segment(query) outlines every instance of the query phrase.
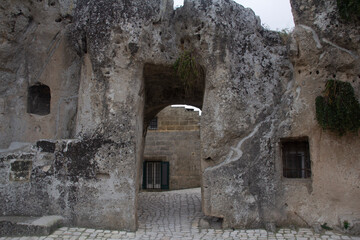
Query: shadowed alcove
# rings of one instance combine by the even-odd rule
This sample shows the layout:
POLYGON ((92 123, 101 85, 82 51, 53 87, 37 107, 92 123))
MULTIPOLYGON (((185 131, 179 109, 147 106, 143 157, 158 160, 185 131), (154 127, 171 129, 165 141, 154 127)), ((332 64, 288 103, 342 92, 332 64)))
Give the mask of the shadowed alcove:
POLYGON ((40 115, 46 115, 50 113, 50 103, 51 99, 50 88, 44 84, 38 83, 28 88, 28 101, 27 112, 30 113, 40 115))
MULTIPOLYGON (((200 165, 201 157, 200 126, 200 117, 198 112, 187 110, 183 107, 182 109, 170 106, 176 104, 184 104, 193 106, 200 109, 202 108, 205 88, 205 72, 202 66, 197 79, 190 79, 191 83, 191 88, 181 79, 175 70, 173 65, 157 65, 148 63, 144 65, 143 74, 145 89, 144 124, 144 141, 147 146, 142 154, 140 168, 138 173, 140 186, 139 203, 140 219, 138 224, 141 226, 146 225, 148 228, 152 224, 146 222, 144 216, 158 214, 158 212, 154 212, 153 208, 147 208, 151 203, 147 202, 146 194, 155 194, 162 197, 160 191, 163 191, 190 188, 195 188, 192 191, 198 192, 196 211, 201 212, 201 197, 199 188, 201 185, 201 169, 200 165)), ((171 216, 164 215, 163 218, 172 221, 176 219, 171 216)), ((190 218, 186 224, 192 224, 190 218)))
POLYGON ((203 68, 200 68, 200 81, 195 81, 190 91, 187 91, 183 83, 176 73, 172 65, 157 65, 148 63, 145 64, 143 74, 144 74, 145 90, 144 130, 145 128, 146 130, 149 123, 156 115, 159 112, 166 107, 173 104, 185 104, 194 106, 200 108, 202 108, 205 85, 205 72, 203 68))

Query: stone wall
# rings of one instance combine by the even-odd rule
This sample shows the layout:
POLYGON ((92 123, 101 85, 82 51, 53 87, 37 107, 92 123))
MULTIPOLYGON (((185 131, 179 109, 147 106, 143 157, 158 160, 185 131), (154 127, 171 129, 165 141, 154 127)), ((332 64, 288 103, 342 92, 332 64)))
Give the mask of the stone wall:
POLYGON ((0 50, 0 74, 1 78, 0 97, 1 112, 0 127, 1 135, 0 148, 7 149, 12 142, 33 142, 41 138, 50 139, 70 138, 74 136, 77 107, 80 70, 80 59, 72 49, 67 36, 67 27, 71 23, 72 3, 59 3, 55 1, 42 1, 32 3, 32 1, 2 1, 0 12, 1 25, 0 50), (50 114, 46 115, 29 114, 27 110, 28 100, 28 88, 38 83, 46 84, 51 90, 50 114))
POLYGON ((169 185, 170 190, 200 187, 200 181, 201 177, 200 170, 201 151, 200 138, 200 119, 199 112, 189 111, 181 107, 167 107, 157 115, 158 125, 158 130, 148 130, 145 142, 144 159, 146 161, 167 161, 170 165, 170 174, 169 185))
POLYGON ((320 128, 315 120, 315 97, 322 92, 326 80, 331 77, 352 83, 359 98, 359 24, 342 22, 338 16, 335 0, 291 1, 296 25, 293 35, 285 36, 262 28, 259 18, 250 10, 228 0, 186 0, 183 7, 173 10, 173 0, 139 1, 92 0, 64 1, 4 1, 1 7, 0 66, 2 84, 0 88, 1 148, 7 148, 11 142, 33 142, 42 138, 77 138, 72 140, 57 140, 55 152, 43 154, 31 149, 1 155, 1 190, 2 214, 63 214, 71 225, 136 230, 137 219, 137 196, 143 158, 145 126, 163 107, 181 102, 203 108, 200 127, 203 212, 207 215, 224 218, 224 227, 240 228, 295 224, 308 225, 327 223, 339 227, 345 219, 353 226, 359 226, 359 170, 360 140, 356 134, 349 134, 341 138, 320 128), (294 181, 282 178, 281 138, 309 137, 312 173, 311 179, 294 181), (188 94, 181 78, 173 72, 173 64, 184 51, 191 51, 203 70, 202 78, 188 94), (50 115, 40 116, 26 113, 27 88, 38 82, 48 85, 52 93, 50 115), (14 181, 18 176, 22 181, 14 181))
POLYGON ((305 225, 317 223, 321 224, 326 223, 336 228, 343 228, 344 221, 349 221, 354 233, 360 233, 360 208, 356 206, 360 199, 360 182, 359 175, 360 163, 359 159, 360 153, 360 141, 358 133, 349 133, 341 137, 330 131, 321 129, 316 120, 315 113, 315 98, 323 93, 327 79, 333 79, 348 82, 354 87, 356 98, 360 100, 360 47, 358 43, 360 38, 360 28, 358 22, 346 22, 339 17, 336 1, 311 1, 311 5, 306 1, 291 1, 296 26, 291 37, 290 53, 292 62, 294 66, 294 80, 292 88, 297 93, 290 114, 292 118, 290 137, 309 136, 312 170, 312 179, 305 181, 292 181, 288 179, 283 179, 282 184, 284 191, 283 199, 279 203, 285 204, 289 220, 305 225))
POLYGON ((41 216, 48 215, 60 215, 64 217, 66 225, 70 225, 105 228, 135 230, 136 226, 135 208, 126 207, 126 211, 118 206, 129 204, 129 200, 125 196, 124 190, 131 191, 131 185, 127 182, 116 176, 117 173, 123 175, 130 170, 123 166, 118 168, 104 158, 108 153, 109 148, 114 149, 118 145, 110 140, 94 137, 96 138, 78 140, 40 141, 33 147, 9 154, 0 156, 0 187, 2 203, 0 209, 3 215, 41 216), (116 173, 110 170, 116 168, 116 173))

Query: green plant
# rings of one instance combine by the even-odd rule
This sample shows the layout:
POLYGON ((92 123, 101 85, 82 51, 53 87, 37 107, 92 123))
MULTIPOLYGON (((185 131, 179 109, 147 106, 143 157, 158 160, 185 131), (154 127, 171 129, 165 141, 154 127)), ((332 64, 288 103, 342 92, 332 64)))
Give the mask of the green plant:
POLYGON ((349 229, 350 225, 348 221, 346 219, 343 223, 344 230, 345 228, 346 230, 349 229))
POLYGON ((360 1, 358 0, 337 0, 337 4, 341 18, 345 20, 346 21, 351 21, 360 20, 360 1))
POLYGON ((319 226, 322 226, 320 227, 326 230, 332 230, 334 229, 330 227, 326 224, 328 223, 325 223, 319 226))
POLYGON ((202 69, 200 65, 197 61, 193 52, 191 51, 183 51, 179 58, 176 61, 173 66, 175 71, 177 75, 180 79, 184 87, 185 91, 188 95, 192 93, 195 87, 201 80, 203 76, 202 75, 202 69))
POLYGON ((358 102, 355 97, 354 90, 350 83, 334 80, 327 80, 325 87, 324 96, 318 96, 316 99, 316 118, 321 127, 337 133, 341 136, 348 132, 357 132, 360 127, 360 106, 358 102))

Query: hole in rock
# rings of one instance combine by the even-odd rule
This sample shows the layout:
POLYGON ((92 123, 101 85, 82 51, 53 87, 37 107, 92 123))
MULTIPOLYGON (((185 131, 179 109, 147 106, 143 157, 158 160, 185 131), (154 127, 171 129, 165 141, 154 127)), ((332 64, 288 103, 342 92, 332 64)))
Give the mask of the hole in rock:
POLYGON ((30 113, 40 115, 46 115, 50 113, 50 105, 51 97, 50 88, 47 86, 40 83, 38 83, 28 88, 28 101, 27 112, 30 113))

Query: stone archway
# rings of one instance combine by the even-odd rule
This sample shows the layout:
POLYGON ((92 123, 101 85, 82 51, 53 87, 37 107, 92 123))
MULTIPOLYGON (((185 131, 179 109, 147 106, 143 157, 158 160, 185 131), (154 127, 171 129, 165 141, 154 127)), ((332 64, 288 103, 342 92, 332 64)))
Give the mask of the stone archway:
POLYGON ((145 64, 143 73, 145 88, 145 99, 144 122, 146 125, 160 111, 167 106, 174 104, 185 104, 192 105, 201 109, 203 104, 203 100, 205 88, 205 76, 203 68, 201 80, 194 85, 191 93, 186 93, 183 83, 177 75, 172 65, 164 66, 166 65, 145 64))
POLYGON ((291 70, 288 59, 283 57, 287 52, 286 48, 278 34, 263 29, 253 12, 231 1, 223 1, 223 5, 208 1, 185 1, 184 7, 173 10, 172 1, 133 1, 116 2, 110 6, 102 1, 90 1, 88 5, 78 6, 80 18, 76 25, 77 41, 80 51, 85 47, 91 59, 91 69, 95 76, 88 80, 97 89, 88 89, 91 101, 95 101, 90 106, 94 111, 86 109, 85 116, 93 112, 92 118, 83 119, 86 127, 96 126, 105 137, 114 141, 115 154, 104 158, 114 167, 110 171, 111 180, 121 183, 117 189, 123 196, 122 207, 117 209, 117 214, 111 213, 111 217, 117 219, 127 219, 126 227, 136 225, 137 194, 140 186, 140 175, 144 142, 144 132, 149 121, 164 107, 174 103, 185 103, 200 107, 204 110, 201 124, 203 187, 202 192, 203 210, 206 215, 223 218, 225 227, 260 227, 278 212, 275 196, 279 186, 274 169, 276 139, 285 129, 278 127, 284 118, 283 110, 288 108, 290 104, 280 101, 287 91, 285 87, 291 75, 287 73, 291 70), (187 96, 171 67, 183 51, 194 51, 199 58, 199 63, 203 66, 206 77, 200 87, 196 87, 194 96, 187 96), (89 8, 94 10, 88 15, 89 8))
MULTIPOLYGON (((145 64, 143 73, 144 77, 145 92, 144 127, 144 139, 146 135, 149 123, 158 113, 166 107, 175 104, 186 104, 195 106, 201 109, 203 104, 203 100, 205 88, 205 72, 203 68, 201 68, 201 77, 193 86, 190 92, 186 91, 184 84, 177 74, 172 65, 168 66, 163 65, 145 64)), ((139 177, 141 177, 142 173, 139 173, 139 177)), ((142 158, 142 164, 145 159, 142 158)), ((141 182, 140 178, 139 182, 141 182)))
MULTIPOLYGON (((144 89, 145 94, 144 115, 144 138, 146 137, 149 123, 158 113, 168 106, 175 104, 185 104, 194 106, 200 108, 202 108, 205 89, 205 70, 201 67, 200 77, 199 81, 194 79, 194 84, 190 91, 185 88, 184 83, 180 78, 176 72, 173 65, 160 65, 145 63, 143 70, 144 89)), ((144 155, 141 161, 141 165, 143 168, 139 169, 138 176, 138 183, 142 182, 140 188, 146 188, 144 183, 145 179, 143 175, 146 175, 145 170, 149 168, 143 166, 145 162, 144 155)), ((200 145, 201 145, 199 137, 199 128, 196 133, 192 132, 183 132, 186 136, 192 138, 187 141, 198 139, 200 145)), ((163 163, 171 164, 170 169, 174 167, 174 159, 163 156, 166 159, 161 159, 161 169, 163 169, 163 163)), ((168 132, 165 137, 172 138, 173 135, 179 135, 179 133, 173 132, 174 133, 168 132)), ((201 151, 197 149, 198 154, 197 159, 200 165, 201 155, 201 151)), ((179 144, 180 139, 175 139, 173 143, 179 144)), ((167 188, 172 187, 170 179, 168 179, 169 183, 167 188)), ((146 206, 146 204, 141 201, 140 206, 146 206)), ((194 160, 190 158, 185 160, 188 161, 194 160)), ((181 142, 185 144, 186 140, 181 142)), ((169 164, 168 166, 168 172, 169 170, 169 164)))

